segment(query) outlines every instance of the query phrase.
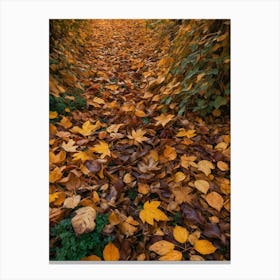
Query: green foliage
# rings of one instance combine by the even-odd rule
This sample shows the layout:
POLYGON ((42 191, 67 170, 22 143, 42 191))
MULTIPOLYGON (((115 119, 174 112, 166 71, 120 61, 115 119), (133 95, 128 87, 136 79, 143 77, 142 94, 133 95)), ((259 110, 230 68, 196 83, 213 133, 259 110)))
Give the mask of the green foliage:
POLYGON ((59 261, 70 260, 79 260, 84 257, 93 254, 102 257, 102 253, 105 246, 110 240, 111 242, 111 237, 107 237, 102 235, 102 231, 105 225, 108 224, 108 214, 98 214, 96 220, 96 227, 94 231, 89 233, 84 234, 80 236, 76 236, 72 227, 71 222, 71 218, 67 218, 62 220, 56 225, 51 229, 51 238, 56 238, 55 245, 50 248, 50 259, 59 261))
POLYGON ((188 111, 198 112, 202 117, 212 113, 215 108, 228 113, 230 105, 229 92, 230 94, 230 45, 230 36, 229 32, 230 24, 229 20, 183 20, 177 33, 172 42, 168 55, 173 61, 165 73, 165 80, 156 89, 164 92, 168 91, 170 93, 165 95, 161 102, 167 106, 173 102, 178 104, 177 111, 180 116, 188 111), (173 95, 172 86, 180 82, 180 90, 173 95))
POLYGON ((82 95, 82 91, 78 89, 73 89, 61 94, 61 96, 60 97, 56 97, 52 95, 50 95, 50 100, 49 98, 50 106, 50 111, 54 111, 58 112, 59 115, 67 115, 67 113, 64 109, 68 108, 72 111, 77 110, 82 110, 86 108, 86 104, 87 104, 85 99, 82 95))

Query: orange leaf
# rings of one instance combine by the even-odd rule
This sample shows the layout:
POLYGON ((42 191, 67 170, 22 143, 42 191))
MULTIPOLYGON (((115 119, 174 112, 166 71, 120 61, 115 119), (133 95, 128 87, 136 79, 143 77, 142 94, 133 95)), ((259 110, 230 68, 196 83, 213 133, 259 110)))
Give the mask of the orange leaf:
POLYGON ((176 241, 178 241, 180 243, 185 243, 187 241, 189 234, 189 233, 186 228, 176 225, 173 230, 173 235, 176 241))
POLYGON ((194 182, 194 186, 200 191, 205 194, 206 194, 209 188, 209 183, 207 181, 203 180, 197 180, 194 182))
POLYGON ((210 241, 206 240, 197 240, 194 245, 194 249, 201 254, 205 255, 214 253, 216 250, 216 248, 210 241))
POLYGON ((137 129, 136 131, 133 129, 132 128, 131 135, 128 135, 129 140, 130 139, 133 139, 136 143, 140 143, 140 144, 144 141, 146 141, 150 139, 144 136, 146 132, 146 131, 141 129, 137 129))
POLYGON ((63 175, 59 167, 56 167, 55 169, 51 171, 49 175, 49 179, 50 183, 53 183, 57 181, 62 178, 63 175))
POLYGON ((168 159, 170 161, 176 159, 177 155, 175 148, 168 145, 166 145, 164 150, 163 153, 164 157, 168 159))
POLYGON ((186 177, 186 175, 182 172, 177 172, 174 176, 174 181, 177 182, 182 182, 186 177))
POLYGON ((54 111, 55 112, 51 111, 49 113, 49 119, 54 119, 58 117, 58 113, 54 111))
POLYGON ((212 164, 213 163, 207 160, 202 160, 198 162, 197 167, 198 165, 198 170, 202 171, 207 177, 210 173, 211 175, 211 169, 214 169, 214 165, 212 164))
POLYGON ((101 261, 101 258, 95 255, 92 255, 85 257, 80 260, 87 261, 101 261))
POLYGON ((173 250, 175 246, 174 244, 165 240, 161 240, 161 241, 156 242, 149 247, 149 250, 152 251, 153 251, 161 256, 166 254, 173 250))
POLYGON ((205 199, 206 199, 207 203, 212 207, 218 211, 220 211, 222 209, 224 202, 224 201, 221 195, 216 192, 212 192, 208 194, 205 199))
POLYGON ((109 156, 111 156, 110 150, 108 145, 107 143, 103 141, 99 141, 99 144, 97 144, 92 148, 90 149, 94 152, 101 154, 101 159, 102 159, 108 155, 109 156))
POLYGON ((229 168, 228 164, 222 161, 218 161, 217 163, 217 167, 222 171, 226 171, 230 169, 229 168))
POLYGON ((67 117, 63 116, 60 122, 61 125, 66 129, 70 128, 72 125, 72 123, 67 117))
POLYGON ((109 242, 105 247, 103 251, 103 256, 105 261, 118 261, 120 257, 119 249, 111 242, 109 242))
POLYGON ((176 250, 173 250, 164 255, 159 258, 160 261, 178 261, 182 260, 182 256, 183 257, 181 252, 176 250))
POLYGON ((174 115, 170 114, 167 115, 162 113, 160 116, 156 117, 153 118, 158 122, 154 125, 159 126, 157 125, 162 125, 163 127, 169 122, 173 119, 174 115))
POLYGON ((150 201, 152 202, 146 201, 148 202, 145 202, 143 210, 141 210, 139 216, 143 223, 147 222, 148 224, 153 225, 154 225, 154 220, 159 221, 168 221, 168 217, 160 210, 158 208, 161 202, 159 201, 150 201))

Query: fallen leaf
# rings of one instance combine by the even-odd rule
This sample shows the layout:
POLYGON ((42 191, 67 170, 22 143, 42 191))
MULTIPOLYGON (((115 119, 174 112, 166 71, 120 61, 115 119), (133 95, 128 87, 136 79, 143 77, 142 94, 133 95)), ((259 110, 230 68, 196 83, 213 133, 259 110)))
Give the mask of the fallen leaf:
POLYGON ((186 137, 190 139, 191 138, 195 136, 196 136, 196 130, 190 130, 180 129, 178 133, 177 132, 176 137, 186 137))
POLYGON ((81 151, 79 152, 78 152, 74 154, 73 155, 73 161, 77 161, 81 160, 83 162, 90 160, 92 160, 92 155, 90 155, 89 151, 81 151))
POLYGON ((138 183, 138 192, 142 194, 144 194, 144 195, 149 193, 150 189, 148 184, 140 183, 138 183))
POLYGON ((181 252, 176 250, 173 250, 164 255, 159 258, 160 261, 178 261, 182 260, 182 256, 183 257, 181 252))
POLYGON ((61 145, 64 150, 68 152, 75 152, 78 150, 76 150, 78 146, 75 146, 75 141, 71 139, 66 143, 64 142, 63 141, 62 145, 61 145))
POLYGON ((86 257, 85 257, 80 260, 84 261, 101 261, 101 258, 95 255, 91 255, 86 257))
POLYGON ((208 190, 210 185, 209 184, 207 181, 203 180, 197 180, 194 182, 194 186, 200 191, 205 194, 206 194, 208 190))
POLYGON ((120 255, 119 250, 112 242, 109 242, 105 247, 103 251, 103 257, 105 261, 118 261, 120 259, 120 255))
POLYGON ((182 172, 176 172, 174 176, 174 181, 177 182, 182 182, 186 177, 186 175, 182 172))
POLYGON ((200 238, 201 232, 198 230, 195 231, 189 235, 188 240, 191 245, 194 245, 196 241, 200 238))
POLYGON ((49 119, 56 119, 58 117, 58 113, 53 111, 50 111, 49 114, 49 119))
POLYGON ((149 247, 149 250, 154 252, 162 256, 168 253, 174 249, 175 245, 172 243, 165 240, 161 240, 161 241, 156 242, 149 247))
POLYGON ((123 178, 123 182, 127 184, 128 184, 134 181, 135 179, 130 173, 126 173, 123 178))
POLYGON ((119 214, 118 216, 114 210, 109 216, 108 219, 111 225, 114 225, 112 226, 119 224, 121 221, 120 216, 119 218, 119 214))
POLYGON ((190 257, 190 261, 204 261, 204 258, 198 255, 191 255, 190 257))
POLYGON ((122 124, 113 124, 109 126, 106 130, 108 133, 117 133, 120 127, 124 125, 122 124))
POLYGON ((81 196, 79 195, 75 195, 71 197, 69 197, 66 199, 65 200, 63 206, 65 208, 72 209, 76 207, 76 205, 77 207, 81 199, 81 196))
POLYGON ((224 202, 224 201, 221 195, 216 192, 212 192, 208 194, 205 199, 206 199, 207 203, 212 207, 218 211, 220 211, 222 209, 224 202))
POLYGON ((217 248, 209 241, 207 240, 197 240, 194 245, 194 249, 198 252, 203 255, 211 254, 215 252, 217 248))
POLYGON ((217 163, 217 167, 222 171, 228 171, 229 169, 229 168, 228 164, 222 161, 218 161, 217 163))
POLYGON ((95 227, 95 224, 96 212, 92 207, 88 206, 86 207, 82 207, 75 211, 76 215, 72 218, 71 222, 76 235, 79 235, 93 231, 95 227))
POLYGON ((64 151, 60 151, 59 153, 55 154, 52 152, 49 153, 49 158, 51 163, 55 163, 55 164, 59 163, 57 164, 64 162, 64 161, 66 158, 66 152, 64 151))
POLYGON ((74 133, 78 133, 84 136, 88 136, 92 134, 95 131, 101 127, 100 123, 98 121, 94 126, 90 121, 86 121, 82 126, 82 128, 81 128, 77 126, 74 127, 70 130, 74 133))
POLYGON ((146 132, 146 131, 141 129, 137 129, 136 131, 133 129, 132 128, 131 135, 128 135, 128 138, 133 140, 137 143, 141 143, 140 144, 145 141, 147 141, 150 139, 144 136, 146 132))
POLYGON ((148 173, 152 171, 158 170, 161 168, 157 167, 158 163, 154 161, 154 159, 153 158, 149 158, 148 163, 143 162, 139 162, 138 165, 138 169, 143 173, 148 173))
POLYGON ((99 141, 99 144, 96 144, 92 149, 91 147, 91 151, 101 154, 101 159, 105 158, 107 155, 110 156, 111 156, 110 150, 108 145, 107 143, 103 141, 99 141))
POLYGON ((72 125, 72 123, 67 117, 63 116, 60 122, 61 125, 66 129, 70 128, 72 125))
POLYGON ((163 127, 174 118, 174 115, 170 114, 167 115, 162 113, 160 116, 156 117, 153 118, 158 122, 154 125, 159 126, 157 125, 162 125, 163 127))
POLYGON ((106 88, 111 90, 114 91, 118 89, 118 85, 107 85, 106 88))
POLYGON ((214 169, 214 166, 210 161, 206 160, 202 160, 198 162, 197 167, 198 165, 198 170, 202 171, 207 177, 210 173, 211 175, 211 169, 214 169))
POLYGON ((177 155, 176 150, 175 148, 168 145, 166 145, 164 150, 163 153, 164 157, 170 161, 174 160, 175 158, 176 160, 177 155))
POLYGON ((60 168, 58 167, 55 168, 55 169, 51 171, 49 175, 49 179, 50 183, 54 183, 60 179, 61 179, 63 175, 60 168))
POLYGON ((160 210, 157 208, 159 207, 161 202, 159 201, 150 201, 152 202, 146 201, 148 202, 145 202, 143 210, 141 210, 139 216, 143 223, 147 222, 148 224, 153 225, 154 225, 154 220, 159 221, 168 221, 168 217, 160 210))
POLYGON ((174 239, 180 243, 186 243, 187 239, 188 239, 189 233, 186 228, 185 228, 181 226, 176 225, 173 230, 173 233, 174 239))
POLYGON ((196 157, 194 156, 188 156, 184 155, 182 156, 181 157, 181 166, 187 169, 191 166, 196 167, 197 167, 197 165, 194 161, 196 160, 196 157))
POLYGON ((105 104, 105 101, 102 99, 98 97, 94 97, 93 99, 93 103, 94 102, 98 104, 105 104))
POLYGON ((138 222, 134 220, 130 215, 125 221, 120 224, 119 223, 119 228, 120 228, 122 233, 126 235, 126 237, 131 236, 137 231, 137 227, 139 224, 138 222))
POLYGON ((145 112, 137 109, 135 111, 135 116, 140 117, 146 117, 147 115, 145 112))
POLYGON ((194 196, 194 195, 191 194, 192 190, 191 188, 187 187, 176 187, 172 189, 172 193, 173 193, 175 197, 175 201, 179 204, 186 202, 190 203, 192 200, 194 196))

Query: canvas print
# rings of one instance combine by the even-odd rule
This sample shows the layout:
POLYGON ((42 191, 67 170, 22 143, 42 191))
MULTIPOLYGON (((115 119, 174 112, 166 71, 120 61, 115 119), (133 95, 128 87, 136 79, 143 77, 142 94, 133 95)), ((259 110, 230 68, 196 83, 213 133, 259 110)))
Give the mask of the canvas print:
POLYGON ((230 39, 230 19, 139 19, 135 20, 123 19, 50 19, 49 31, 49 261, 130 261, 155 262, 230 261, 230 39))

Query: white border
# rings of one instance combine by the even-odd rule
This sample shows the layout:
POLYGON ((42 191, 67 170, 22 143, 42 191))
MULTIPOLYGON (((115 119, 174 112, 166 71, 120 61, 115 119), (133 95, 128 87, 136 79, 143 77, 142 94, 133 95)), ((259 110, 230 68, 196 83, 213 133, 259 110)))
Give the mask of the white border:
POLYGON ((1 206, 1 253, 0 273, 1 279, 69 279, 182 279, 279 279, 279 172, 279 30, 279 1, 83 1, 21 1, 1 1, 1 206), (157 266, 152 264, 96 265, 56 265, 48 263, 48 206, 47 201, 48 185, 48 22, 48 18, 230 18, 232 30, 232 227, 232 249, 231 264, 208 264, 204 265, 182 264, 157 266))

